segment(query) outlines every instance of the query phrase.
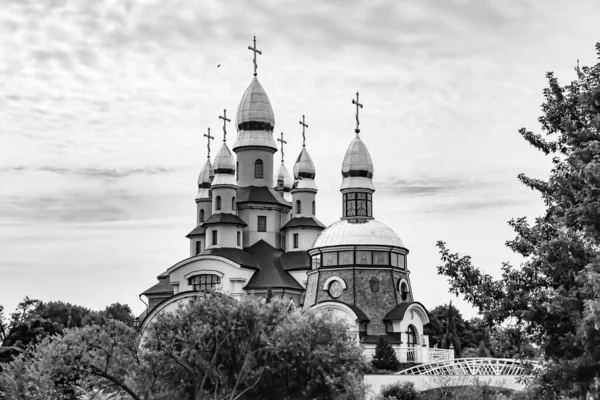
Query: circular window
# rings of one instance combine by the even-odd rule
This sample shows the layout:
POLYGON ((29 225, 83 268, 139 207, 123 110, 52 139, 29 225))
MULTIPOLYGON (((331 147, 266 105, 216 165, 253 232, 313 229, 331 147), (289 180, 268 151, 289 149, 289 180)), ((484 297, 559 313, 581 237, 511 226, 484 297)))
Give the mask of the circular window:
POLYGON ((341 283, 341 282, 336 280, 330 283, 328 290, 331 297, 336 298, 340 297, 343 292, 343 287, 341 283))

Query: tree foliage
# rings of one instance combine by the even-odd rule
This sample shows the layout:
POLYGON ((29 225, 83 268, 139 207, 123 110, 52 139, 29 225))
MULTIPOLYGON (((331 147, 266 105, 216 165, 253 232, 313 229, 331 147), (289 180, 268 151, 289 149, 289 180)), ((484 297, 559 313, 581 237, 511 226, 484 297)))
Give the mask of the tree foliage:
MULTIPOLYGON (((438 269, 439 273, 448 276, 452 292, 463 297, 477 307, 488 325, 508 324, 509 329, 507 338, 523 357, 528 356, 524 345, 533 343, 539 347, 549 364, 540 379, 542 390, 549 399, 557 393, 572 396, 583 396, 587 393, 597 393, 600 373, 600 84, 600 63, 590 67, 576 67, 577 79, 562 87, 552 73, 547 74, 549 87, 544 90, 543 115, 539 118, 545 137, 521 128, 520 133, 532 146, 552 157, 553 166, 548 181, 519 175, 519 179, 527 186, 541 194, 547 210, 531 224, 524 218, 513 219, 509 223, 516 233, 515 239, 507 242, 507 246, 525 258, 519 269, 504 263, 501 279, 496 280, 473 266, 470 257, 452 253, 443 242, 438 242, 443 263, 438 269)), ((600 59, 600 43, 595 46, 600 59)))
POLYGON ((265 304, 259 298, 247 297, 238 302, 222 295, 207 294, 172 313, 162 313, 144 330, 143 335, 116 319, 110 319, 104 324, 69 329, 61 336, 46 337, 26 354, 21 354, 0 373, 0 384, 8 398, 31 399, 73 399, 82 393, 91 397, 90 393, 101 392, 104 396, 113 395, 139 400, 164 399, 359 399, 365 394, 360 375, 364 367, 362 351, 342 321, 329 314, 288 312, 286 303, 276 298, 265 304))
POLYGON ((460 339, 457 332, 455 323, 454 312, 454 308, 450 302, 447 313, 447 318, 446 331, 442 339, 442 348, 448 349, 452 347, 454 349, 455 357, 459 358, 461 354, 461 348, 460 339))
POLYGON ((396 355, 395 351, 390 343, 388 343, 385 339, 380 337, 375 349, 375 353, 371 362, 374 367, 381 370, 388 370, 395 371, 399 369, 400 363, 396 355))

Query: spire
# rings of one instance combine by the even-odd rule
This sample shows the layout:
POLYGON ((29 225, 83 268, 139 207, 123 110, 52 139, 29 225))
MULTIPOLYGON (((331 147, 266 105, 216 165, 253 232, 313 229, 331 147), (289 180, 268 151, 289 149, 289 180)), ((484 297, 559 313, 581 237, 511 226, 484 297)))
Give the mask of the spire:
POLYGON ((198 193, 196 199, 206 198, 210 198, 210 191, 211 183, 214 177, 214 172, 212 164, 208 158, 202 169, 199 175, 198 182, 198 193))
POLYGON ((253 47, 249 46, 248 47, 249 50, 253 51, 254 55, 253 54, 254 72, 254 76, 257 76, 257 66, 256 55, 257 53, 262 55, 262 51, 258 50, 256 44, 256 37, 255 35, 253 41, 254 45, 253 47))
POLYGON ((203 135, 205 137, 207 137, 207 148, 208 150, 207 157, 210 161, 210 150, 211 152, 210 144, 210 140, 214 139, 214 137, 210 135, 210 128, 206 128, 208 129, 208 133, 203 135))
POLYGON ((305 147, 305 128, 308 128, 308 126, 305 122, 305 117, 303 114, 302 119, 302 121, 299 121, 299 125, 300 124, 303 126, 302 131, 303 143, 303 147, 305 147))
POLYGON ((284 135, 282 131, 281 134, 281 138, 278 138, 277 141, 281 142, 281 159, 282 165, 284 162, 284 144, 288 144, 286 143, 288 142, 283 139, 284 135))
POLYGON ((359 103, 359 92, 357 92, 356 95, 356 102, 353 98, 352 103, 356 105, 356 117, 355 115, 356 120, 356 124, 355 133, 359 134, 360 133, 359 124, 359 107, 362 108, 363 108, 363 104, 359 103))
POLYGON ((363 104, 359 103, 359 94, 357 91, 356 96, 356 100, 352 99, 352 104, 356 105, 356 115, 355 113, 356 122, 355 137, 350 144, 347 150, 343 161, 342 168, 343 183, 340 190, 349 189, 365 189, 371 191, 375 190, 372 180, 373 174, 373 162, 366 146, 359 136, 359 108, 363 108, 363 104))
POLYGON ((223 116, 219 116, 219 119, 223 119, 223 142, 226 142, 226 137, 227 133, 226 128, 226 123, 231 121, 230 119, 226 117, 226 109, 224 109, 224 111, 223 116))

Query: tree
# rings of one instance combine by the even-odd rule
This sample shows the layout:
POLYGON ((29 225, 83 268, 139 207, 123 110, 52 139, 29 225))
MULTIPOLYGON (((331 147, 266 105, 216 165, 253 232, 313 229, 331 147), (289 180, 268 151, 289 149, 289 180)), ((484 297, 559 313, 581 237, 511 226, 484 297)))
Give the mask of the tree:
POLYGON ((455 323, 454 312, 454 308, 451 301, 448 308, 446 331, 442 339, 442 348, 448 349, 452 346, 454 349, 455 357, 459 358, 461 354, 461 350, 460 339, 457 332, 455 323))
MULTIPOLYGON (((507 337, 516 352, 522 357, 527 357, 527 343, 538 346, 548 364, 539 379, 541 394, 549 399, 558 395, 582 397, 588 395, 599 397, 600 366, 600 100, 600 62, 591 67, 576 67, 577 79, 562 87, 552 73, 547 74, 549 86, 544 92, 543 114, 539 120, 547 138, 521 128, 520 133, 530 144, 547 155, 552 155, 553 168, 547 181, 519 175, 521 182, 541 194, 546 206, 545 213, 530 225, 524 217, 509 221, 516 233, 515 239, 507 242, 507 246, 525 258, 519 269, 504 263, 501 279, 495 280, 472 265, 470 257, 452 253, 443 242, 438 242, 443 264, 437 271, 449 278, 451 292, 462 296, 478 308, 488 326, 507 324, 510 329, 507 337)), ((595 48, 600 59, 600 42, 595 48)))
POLYGON ((138 332, 120 321, 109 319, 105 324, 66 329, 63 336, 46 337, 26 354, 21 354, 0 373, 0 387, 4 387, 8 397, 27 400, 41 398, 74 398, 82 392, 87 394, 95 392, 135 399, 281 399, 358 399, 364 390, 359 374, 364 366, 360 347, 340 320, 329 314, 287 312, 287 303, 275 298, 268 305, 253 297, 245 297, 239 302, 222 295, 208 293, 171 313, 161 313, 140 336, 138 332))
POLYGON ((114 303, 108 306, 107 306, 105 310, 100 313, 105 319, 115 319, 125 323, 131 327, 135 318, 132 312, 130 307, 126 304, 114 303))
POLYGON ((373 367, 384 370, 390 370, 395 371, 400 367, 400 363, 393 348, 391 344, 386 341, 385 339, 380 337, 375 349, 375 355, 373 356, 372 363, 373 367))

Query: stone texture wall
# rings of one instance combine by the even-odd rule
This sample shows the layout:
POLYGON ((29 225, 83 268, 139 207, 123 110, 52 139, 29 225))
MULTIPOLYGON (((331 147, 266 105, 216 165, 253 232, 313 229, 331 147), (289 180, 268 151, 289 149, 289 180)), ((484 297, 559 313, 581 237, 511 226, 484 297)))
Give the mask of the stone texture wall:
POLYGON ((352 269, 337 269, 330 271, 319 271, 319 277, 317 291, 316 303, 331 300, 337 300, 352 305, 354 304, 354 281, 352 269), (343 279, 346 283, 346 287, 341 296, 336 299, 330 296, 328 291, 323 289, 323 285, 329 278, 334 276, 337 276, 343 279))
POLYGON ((394 287, 396 292, 396 296, 398 304, 402 303, 403 302, 412 302, 414 297, 410 286, 410 282, 408 274, 409 273, 397 271, 393 271, 394 287), (405 279, 408 283, 409 288, 410 292, 406 300, 404 301, 402 300, 400 291, 398 290, 399 282, 401 279, 405 279))
POLYGON ((385 334, 385 326, 383 322, 383 316, 397 305, 396 291, 394 287, 394 282, 392 278, 392 271, 373 268, 371 269, 356 269, 355 273, 356 279, 356 306, 362 310, 368 317, 371 320, 367 327, 367 335, 381 335, 385 334), (373 279, 377 281, 377 285, 372 284, 373 279), (374 286, 378 286, 374 292, 374 286))

